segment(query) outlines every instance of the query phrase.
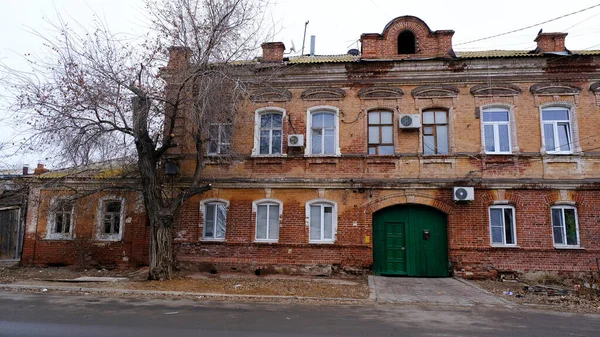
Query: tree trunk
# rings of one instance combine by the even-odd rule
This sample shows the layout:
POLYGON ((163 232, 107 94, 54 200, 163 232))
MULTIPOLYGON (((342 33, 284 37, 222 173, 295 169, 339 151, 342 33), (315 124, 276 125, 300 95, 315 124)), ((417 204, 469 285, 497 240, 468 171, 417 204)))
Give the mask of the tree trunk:
POLYGON ((169 214, 159 214, 157 219, 151 219, 150 260, 149 280, 162 280, 171 278, 173 270, 172 228, 173 217, 169 214))
POLYGON ((151 235, 150 242, 150 261, 149 280, 163 280, 172 278, 173 264, 172 237, 173 211, 169 209, 167 205, 169 201, 164 199, 159 180, 159 165, 154 143, 149 135, 147 126, 150 103, 145 95, 141 94, 133 99, 133 129, 136 140, 136 148, 138 155, 138 167, 140 175, 146 213, 149 219, 151 235))

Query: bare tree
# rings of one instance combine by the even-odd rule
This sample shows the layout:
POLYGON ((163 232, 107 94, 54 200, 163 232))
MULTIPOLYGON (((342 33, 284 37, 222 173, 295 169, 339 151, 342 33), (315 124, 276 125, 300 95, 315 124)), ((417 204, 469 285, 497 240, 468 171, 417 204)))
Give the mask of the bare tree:
POLYGON ((230 137, 231 127, 214 128, 232 124, 247 84, 240 75, 244 70, 231 62, 254 56, 258 42, 267 41, 261 26, 266 5, 260 0, 147 0, 145 6, 152 27, 141 42, 111 32, 103 22, 96 20, 92 31, 79 26, 73 27, 59 16, 53 26, 54 34, 36 33, 45 40, 47 54, 32 61, 33 73, 10 73, 11 86, 16 92, 16 109, 21 112, 21 118, 31 124, 33 134, 28 138, 29 144, 41 149, 51 147, 65 163, 84 165, 95 161, 126 157, 136 158, 146 210, 151 230, 149 280, 171 278, 173 269, 172 232, 173 219, 181 205, 193 195, 210 189, 210 185, 202 181, 202 172, 207 152, 232 153, 226 142, 214 142, 214 137, 230 137), (165 189, 164 163, 177 154, 192 160, 194 169, 186 183, 179 183, 176 191, 165 189), (170 45, 178 46, 174 50, 186 56, 175 65, 165 67, 170 45))

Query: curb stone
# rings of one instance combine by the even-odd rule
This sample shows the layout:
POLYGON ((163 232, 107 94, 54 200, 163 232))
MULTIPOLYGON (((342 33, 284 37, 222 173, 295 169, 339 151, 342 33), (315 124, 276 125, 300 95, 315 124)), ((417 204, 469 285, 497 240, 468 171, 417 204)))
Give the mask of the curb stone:
POLYGON ((207 298, 229 298, 233 299, 237 298, 244 299, 272 299, 295 300, 330 301, 354 302, 359 301, 363 301, 366 299, 338 298, 316 297, 293 296, 281 295, 257 295, 235 294, 205 293, 192 292, 172 291, 124 289, 76 287, 70 286, 35 285, 0 284, 0 289, 25 290, 41 290, 45 289, 49 290, 78 292, 101 293, 137 294, 142 295, 160 295, 183 296, 191 296, 207 298))

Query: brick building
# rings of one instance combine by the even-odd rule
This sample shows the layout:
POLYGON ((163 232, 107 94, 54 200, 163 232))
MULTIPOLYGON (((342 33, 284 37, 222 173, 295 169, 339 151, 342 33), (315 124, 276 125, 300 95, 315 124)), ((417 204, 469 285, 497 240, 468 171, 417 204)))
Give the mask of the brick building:
MULTIPOLYGON (((600 135, 596 129, 600 122, 600 51, 571 51, 565 48, 565 33, 542 33, 535 38, 538 47, 532 51, 455 52, 452 47, 452 30, 433 31, 417 17, 403 16, 388 23, 381 34, 362 34, 362 51, 344 55, 284 57, 284 43, 263 43, 263 58, 244 64, 252 75, 269 69, 277 71, 267 87, 255 88, 231 125, 215 123, 206 153, 214 155, 205 168, 205 178, 212 183, 213 189, 186 202, 177 221, 175 243, 177 260, 183 265, 221 270, 271 268, 279 271, 320 273, 331 268, 372 269, 374 273, 425 276, 445 276, 452 272, 465 276, 489 276, 501 271, 595 271, 600 253, 600 151, 600 135), (219 161, 219 155, 232 151, 242 155, 239 160, 226 164, 219 161)), ((185 50, 172 49, 172 59, 185 62, 185 50)), ((182 177, 190 175, 185 159, 181 159, 182 177)))
MULTIPOLYGON (((600 135, 595 128, 600 124, 600 51, 571 51, 565 48, 565 33, 543 33, 534 38, 538 47, 531 51, 455 52, 452 47, 452 30, 433 31, 417 17, 403 16, 389 22, 381 34, 362 34, 362 51, 342 55, 285 57, 283 42, 263 43, 263 58, 239 64, 250 78, 271 72, 269 84, 254 87, 232 122, 211 125, 203 175, 214 188, 185 202, 177 216, 174 237, 175 256, 182 267, 218 270, 272 270, 281 272, 322 274, 338 269, 355 271, 370 270, 377 274, 424 276, 493 276, 499 271, 538 271, 581 272, 597 270, 600 253, 600 135), (230 153, 236 153, 235 160, 220 160, 230 153)), ((81 199, 95 216, 76 222, 77 231, 92 236, 95 259, 119 263, 146 262, 148 236, 141 202, 134 192, 122 196, 104 188, 102 193, 81 199), (118 217, 119 233, 106 238, 105 214, 118 217)), ((45 189, 41 186, 31 187, 23 261, 37 264, 61 261, 72 263, 77 258, 58 254, 73 243, 73 227, 55 227, 68 216, 79 217, 55 199, 69 190, 45 189)), ((170 150, 170 161, 180 166, 177 183, 188 182, 193 173, 189 152, 182 146, 170 150)), ((189 52, 182 48, 173 48, 166 74, 186 64, 189 52)), ((118 182, 96 176, 70 182, 92 186, 118 182)), ((185 126, 185 117, 177 122, 185 126)))
POLYGON ((74 265, 83 267, 98 266, 109 268, 119 266, 136 266, 148 264, 149 234, 141 193, 135 191, 137 176, 130 166, 115 162, 49 172, 47 170, 41 171, 28 179, 29 192, 27 201, 28 205, 21 261, 25 265, 74 265))

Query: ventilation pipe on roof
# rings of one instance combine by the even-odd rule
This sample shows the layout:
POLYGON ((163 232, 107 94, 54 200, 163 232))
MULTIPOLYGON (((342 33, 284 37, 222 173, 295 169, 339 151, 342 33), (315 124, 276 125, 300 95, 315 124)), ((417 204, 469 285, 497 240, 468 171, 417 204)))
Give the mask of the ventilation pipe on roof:
POLYGON ((315 54, 315 43, 316 37, 315 35, 311 35, 310 53, 310 56, 314 56, 315 54))

